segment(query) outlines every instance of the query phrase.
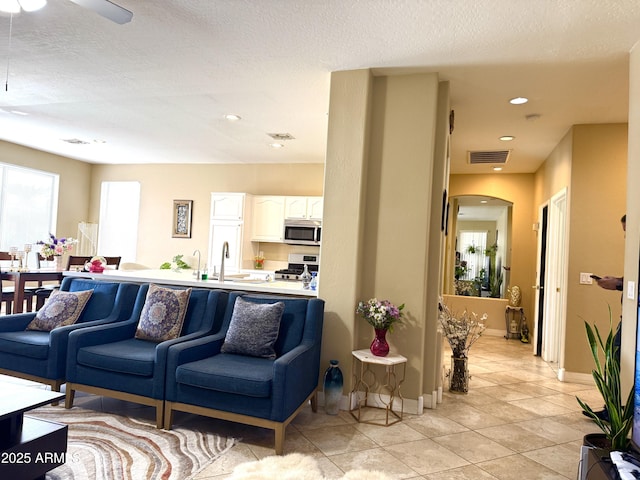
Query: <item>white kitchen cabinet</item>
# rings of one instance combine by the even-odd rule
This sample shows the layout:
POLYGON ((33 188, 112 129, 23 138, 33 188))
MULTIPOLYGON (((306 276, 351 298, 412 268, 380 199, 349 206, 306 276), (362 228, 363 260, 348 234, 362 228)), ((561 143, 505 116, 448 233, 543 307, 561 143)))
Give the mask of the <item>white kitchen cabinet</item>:
POLYGON ((323 197, 307 197, 307 215, 309 219, 314 220, 322 220, 323 214, 323 197))
POLYGON ((298 219, 321 220, 323 211, 323 197, 287 196, 285 203, 285 218, 292 219, 298 219))
POLYGON ((242 222, 232 221, 212 221, 210 226, 209 245, 209 261, 208 266, 210 275, 213 275, 214 266, 219 274, 222 257, 222 248, 225 241, 229 243, 229 258, 225 258, 225 272, 238 271, 241 267, 242 253, 243 226, 242 222))
POLYGON ((245 193, 221 193, 215 192, 211 194, 211 210, 210 212, 212 220, 233 220, 242 221, 244 217, 245 203, 245 193))
POLYGON ((281 196, 253 196, 252 223, 252 233, 251 237, 252 241, 275 242, 281 242, 283 238, 283 231, 285 204, 285 197, 281 196))

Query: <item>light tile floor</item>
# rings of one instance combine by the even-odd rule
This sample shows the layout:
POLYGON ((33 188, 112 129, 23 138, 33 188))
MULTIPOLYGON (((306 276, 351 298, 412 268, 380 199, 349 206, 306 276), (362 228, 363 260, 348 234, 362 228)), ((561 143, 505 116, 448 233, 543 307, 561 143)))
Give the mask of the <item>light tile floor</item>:
MULTIPOLYGON (((579 455, 583 435, 597 431, 595 424, 583 416, 575 398, 576 394, 594 406, 601 405, 600 396, 593 386, 558 382, 553 367, 532 354, 532 345, 497 337, 483 336, 472 348, 470 354, 471 387, 467 395, 443 393, 443 402, 434 409, 426 409, 422 415, 404 415, 404 421, 388 427, 357 423, 348 412, 342 411, 335 416, 325 414, 320 407, 316 414, 306 407, 287 428, 284 454, 296 452, 315 456, 327 480, 339 478, 348 470, 359 468, 383 471, 394 479, 460 480, 560 480, 577 478, 579 455)), ((238 444, 196 476, 196 480, 224 480, 239 463, 256 460, 273 454, 273 431, 176 412, 175 423, 238 438, 238 444)), ((78 392, 74 405, 154 420, 154 410, 148 407, 78 392)), ((444 351, 446 358, 451 352, 446 345, 444 351)))
MULTIPOLYGON (((600 396, 593 386, 558 382, 553 367, 533 355, 531 345, 498 337, 483 336, 470 350, 470 392, 466 395, 444 393, 442 403, 432 410, 425 410, 423 415, 405 415, 403 422, 387 427, 356 423, 348 412, 341 411, 338 416, 325 415, 321 410, 315 414, 308 407, 287 428, 285 453, 299 452, 316 456, 326 478, 339 478, 348 470, 358 468, 382 470, 395 479, 468 480, 496 479, 503 480, 527 480, 531 479, 560 480, 577 478, 580 447, 584 434, 597 431, 595 424, 581 414, 575 395, 596 406, 601 404, 600 396)), ((272 454, 273 435, 268 430, 233 426, 243 439, 230 453, 211 465, 197 476, 198 480, 224 479, 238 463, 259 459, 272 454)), ((449 347, 445 346, 445 356, 450 354, 449 347)))

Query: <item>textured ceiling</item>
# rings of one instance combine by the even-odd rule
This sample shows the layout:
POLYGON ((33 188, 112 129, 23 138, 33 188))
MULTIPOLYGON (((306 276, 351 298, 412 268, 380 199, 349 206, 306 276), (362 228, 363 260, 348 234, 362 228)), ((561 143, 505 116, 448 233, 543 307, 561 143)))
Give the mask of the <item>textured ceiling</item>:
POLYGON ((330 71, 370 68, 380 72, 436 72, 451 84, 451 102, 456 118, 452 144, 452 173, 486 173, 490 167, 466 165, 467 150, 514 149, 505 173, 533 172, 573 124, 627 122, 628 53, 640 37, 640 3, 636 0, 298 0, 117 0, 134 14, 131 24, 117 25, 67 0, 50 0, 45 10, 13 17, 12 42, 9 49, 9 16, 0 17, 0 66, 4 74, 8 63, 8 91, 0 90, 0 139, 79 159, 99 163, 281 163, 319 163, 324 162, 330 71), (270 132, 286 132, 296 137, 279 150, 268 148, 270 132), (522 94, 532 101, 514 108, 506 100, 522 94), (231 124, 222 118, 224 113, 239 113, 243 120, 231 124), (507 145, 497 139, 506 133, 517 137, 507 145), (63 139, 80 139, 89 144, 69 144, 63 139), (531 113, 541 116, 535 121, 524 118, 531 113))

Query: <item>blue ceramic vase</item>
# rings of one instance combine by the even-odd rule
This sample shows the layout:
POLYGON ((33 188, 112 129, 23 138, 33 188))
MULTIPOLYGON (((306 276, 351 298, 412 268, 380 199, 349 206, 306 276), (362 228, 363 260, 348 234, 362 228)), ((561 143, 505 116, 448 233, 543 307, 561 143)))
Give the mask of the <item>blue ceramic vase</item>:
POLYGON ((330 360, 330 367, 325 371, 323 387, 324 387, 324 400, 326 413, 332 415, 338 415, 340 403, 342 397, 343 387, 343 376, 338 364, 339 364, 338 360, 330 360))

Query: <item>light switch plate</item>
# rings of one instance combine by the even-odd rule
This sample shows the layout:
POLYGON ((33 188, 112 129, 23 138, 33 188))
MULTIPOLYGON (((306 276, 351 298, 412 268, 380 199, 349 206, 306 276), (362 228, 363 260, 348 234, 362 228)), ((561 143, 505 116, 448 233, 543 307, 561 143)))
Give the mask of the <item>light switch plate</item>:
POLYGON ((580 275, 580 284, 589 285, 593 284, 593 280, 590 275, 592 274, 590 273, 581 272, 580 275))
POLYGON ((635 294, 636 286, 635 281, 628 281, 627 284, 627 298, 631 300, 635 300, 635 294))

